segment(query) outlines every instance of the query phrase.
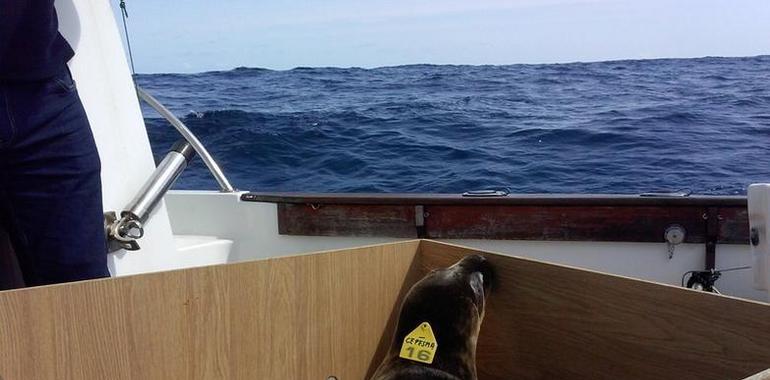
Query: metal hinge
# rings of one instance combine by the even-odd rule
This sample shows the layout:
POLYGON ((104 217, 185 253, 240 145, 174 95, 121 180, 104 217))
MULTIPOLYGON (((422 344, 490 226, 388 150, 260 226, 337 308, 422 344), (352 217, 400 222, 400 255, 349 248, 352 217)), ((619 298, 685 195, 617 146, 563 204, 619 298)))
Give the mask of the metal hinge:
POLYGON ((503 197, 509 195, 510 191, 507 189, 484 189, 480 190, 473 190, 462 193, 462 197, 503 197))

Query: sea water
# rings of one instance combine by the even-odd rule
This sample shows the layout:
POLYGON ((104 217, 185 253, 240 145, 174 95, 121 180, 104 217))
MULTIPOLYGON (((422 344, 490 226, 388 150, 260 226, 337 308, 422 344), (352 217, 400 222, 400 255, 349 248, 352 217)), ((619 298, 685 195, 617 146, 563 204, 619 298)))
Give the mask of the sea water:
MULTIPOLYGON (((237 189, 256 191, 363 192, 428 192, 453 193, 486 188, 506 188, 519 193, 631 193, 684 190, 705 194, 744 194, 749 183, 770 181, 770 56, 759 57, 640 60, 561 64, 486 66, 440 65, 415 65, 375 68, 298 68, 280 71, 252 68, 194 74, 137 75, 137 83, 174 111, 206 145, 237 189)), ((162 157, 178 137, 172 127, 145 106, 146 123, 156 158, 162 157)), ((176 189, 216 189, 216 184, 198 158, 175 185, 176 189)))

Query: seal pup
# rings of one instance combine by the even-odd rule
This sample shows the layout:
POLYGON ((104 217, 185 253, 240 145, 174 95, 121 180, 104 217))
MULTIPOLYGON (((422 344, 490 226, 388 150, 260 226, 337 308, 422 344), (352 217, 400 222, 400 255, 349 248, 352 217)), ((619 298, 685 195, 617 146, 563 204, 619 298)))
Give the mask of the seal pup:
POLYGON ((448 268, 434 270, 414 285, 408 292, 401 306, 395 334, 386 356, 370 380, 477 380, 475 360, 476 344, 493 278, 492 265, 481 255, 469 255, 448 268))

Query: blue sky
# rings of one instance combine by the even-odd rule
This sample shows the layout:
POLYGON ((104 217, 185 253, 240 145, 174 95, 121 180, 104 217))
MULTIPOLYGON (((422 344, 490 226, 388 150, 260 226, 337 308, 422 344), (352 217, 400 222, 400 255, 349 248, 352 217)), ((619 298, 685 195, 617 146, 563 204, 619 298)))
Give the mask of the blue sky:
MULTIPOLYGON (((770 0, 390 0, 303 0, 287 2, 255 0, 126 0, 129 13, 129 25, 137 72, 194 72, 230 69, 239 66, 285 69, 301 66, 373 67, 417 63, 452 64, 487 64, 542 63, 673 57, 770 55, 770 0)), ((110 0, 116 10, 118 0, 110 0)))

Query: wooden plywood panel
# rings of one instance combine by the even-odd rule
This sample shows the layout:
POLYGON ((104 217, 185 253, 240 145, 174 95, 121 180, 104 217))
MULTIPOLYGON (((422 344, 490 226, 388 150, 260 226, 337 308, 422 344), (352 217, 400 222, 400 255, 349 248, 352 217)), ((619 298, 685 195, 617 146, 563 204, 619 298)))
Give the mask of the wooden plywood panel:
POLYGON ((746 379, 743 380, 770 380, 770 369, 769 369, 759 373, 746 378, 746 379))
POLYGON ((413 260, 419 242, 414 241, 322 254, 292 257, 19 290, 0 292, 0 377, 4 380, 67 379, 321 379, 333 374, 342 380, 363 378, 372 371, 372 357, 382 354, 390 340, 382 332, 393 327, 397 302, 417 272, 413 260))
MULTIPOLYGON (((420 243, 414 241, 318 254, 5 292, 0 292, 0 377, 4 380, 25 379, 323 379, 332 374, 342 380, 367 378, 377 366, 390 341, 400 297, 429 268, 449 265, 473 250, 427 241, 420 243), (420 255, 414 258, 419 243, 420 255)), ((545 263, 489 254, 501 279, 489 304, 479 343, 478 365, 481 379, 741 379, 770 366, 770 306, 545 263)))
MULTIPOLYGON (((489 303, 478 346, 478 366, 480 379, 642 379, 713 380, 741 379, 767 368, 770 362, 770 305, 741 300, 530 260, 490 254, 486 255, 496 267, 499 283, 489 303)), ((423 271, 449 265, 471 251, 465 248, 427 241, 421 244, 421 260, 423 271)))

